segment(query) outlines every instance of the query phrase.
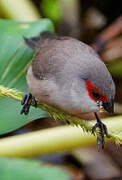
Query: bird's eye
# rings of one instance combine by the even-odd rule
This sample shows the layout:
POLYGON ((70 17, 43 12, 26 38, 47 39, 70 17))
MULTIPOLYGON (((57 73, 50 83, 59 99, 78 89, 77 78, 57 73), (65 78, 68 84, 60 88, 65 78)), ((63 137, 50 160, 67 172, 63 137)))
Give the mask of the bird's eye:
POLYGON ((99 93, 95 90, 92 90, 92 95, 95 99, 99 99, 100 97, 99 93))

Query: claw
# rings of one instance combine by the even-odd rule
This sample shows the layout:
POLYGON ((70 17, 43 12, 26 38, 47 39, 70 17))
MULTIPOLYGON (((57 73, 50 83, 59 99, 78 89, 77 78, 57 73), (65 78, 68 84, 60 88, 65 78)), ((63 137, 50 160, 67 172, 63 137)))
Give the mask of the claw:
POLYGON ((104 130, 107 138, 110 138, 110 134, 109 136, 107 128, 104 124, 104 130))
POLYGON ((94 133, 97 127, 97 122, 92 128, 92 134, 96 135, 94 134, 96 133, 94 133))
POLYGON ((97 145, 98 151, 100 151, 101 141, 99 137, 97 137, 97 145))
POLYGON ((104 147, 105 142, 104 135, 107 135, 105 136, 109 138, 110 137, 108 133, 107 126, 106 128, 105 124, 102 123, 98 115, 97 114, 96 112, 95 114, 97 121, 97 123, 93 126, 92 131, 93 135, 97 127, 98 128, 100 129, 100 136, 102 137, 98 137, 97 135, 97 143, 98 151, 100 151, 100 147, 102 144, 102 150, 104 147))
POLYGON ((24 95, 24 96, 21 102, 21 105, 24 105, 25 101, 27 97, 27 95, 24 95))
POLYGON ((32 95, 33 94, 28 94, 24 96, 22 102, 21 100, 21 105, 22 103, 23 107, 20 113, 21 114, 23 114, 23 112, 26 116, 29 112, 30 107, 32 102, 34 106, 37 107, 37 103, 35 99, 32 95))
POLYGON ((32 101, 34 106, 37 107, 37 102, 33 96, 32 97, 32 101))

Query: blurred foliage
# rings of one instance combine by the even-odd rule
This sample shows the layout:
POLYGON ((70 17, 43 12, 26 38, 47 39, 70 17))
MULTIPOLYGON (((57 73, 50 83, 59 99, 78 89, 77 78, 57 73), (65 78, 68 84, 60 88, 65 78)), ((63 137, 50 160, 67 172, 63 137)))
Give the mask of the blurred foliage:
POLYGON ((108 67, 111 74, 115 77, 122 78, 122 59, 118 59, 120 60, 116 59, 114 63, 111 63, 108 67))
MULTIPOLYGON (((0 64, 1 68, 0 73, 0 84, 9 87, 13 87, 25 93, 29 93, 28 92, 25 75, 26 77, 26 71, 31 60, 34 52, 29 48, 25 45, 24 46, 23 36, 27 37, 31 37, 39 35, 41 32, 46 31, 53 31, 53 27, 52 23, 48 20, 41 20, 33 22, 18 22, 6 20, 0 20, 0 41, 2 48, 0 48, 0 64)), ((3 98, 1 99, 0 100, 1 113, 0 120, 0 134, 6 133, 14 130, 33 120, 38 118, 47 117, 47 113, 38 109, 33 108, 32 107, 30 112, 27 116, 23 115, 20 115, 21 105, 21 104, 15 101, 11 100, 7 98, 3 98)))
POLYGON ((3 17, 10 19, 21 21, 34 21, 39 19, 40 17, 40 15, 34 4, 33 5, 32 1, 28 0, 23 0, 19 1, 13 0, 0 0, 0 12, 3 17))
POLYGON ((32 160, 11 159, 5 158, 1 158, 0 161, 0 179, 3 180, 69 180, 69 177, 67 173, 64 169, 57 167, 53 167, 45 165, 41 162, 32 161, 32 160))
POLYGON ((61 21, 62 13, 61 6, 60 5, 60 1, 58 0, 43 0, 41 4, 41 9, 45 17, 49 18, 55 23, 59 23, 61 21))

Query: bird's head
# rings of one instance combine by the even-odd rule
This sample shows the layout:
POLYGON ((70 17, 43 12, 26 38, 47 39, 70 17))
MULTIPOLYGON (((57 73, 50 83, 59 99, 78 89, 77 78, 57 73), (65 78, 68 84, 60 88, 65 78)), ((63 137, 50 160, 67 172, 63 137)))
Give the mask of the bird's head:
MULTIPOLYGON (((112 114, 114 113, 114 101, 115 89, 112 81, 111 83, 113 84, 108 84, 110 85, 109 88, 109 94, 104 95, 102 95, 106 93, 105 92, 103 93, 88 80, 86 80, 86 86, 87 92, 89 96, 89 97, 92 101, 96 102, 99 107, 101 107, 101 106, 107 111, 112 114)), ((102 84, 101 85, 102 87, 102 84)))
POLYGON ((79 73, 77 75, 80 77, 76 85, 73 86, 77 87, 75 95, 73 99, 75 103, 75 99, 77 99, 77 104, 79 104, 79 106, 82 112, 93 112, 97 111, 102 107, 107 111, 112 114, 114 113, 114 103, 115 89, 115 85, 111 75, 108 70, 105 64, 99 59, 94 57, 95 58, 89 60, 89 61, 84 58, 82 64, 79 64, 77 71, 75 71, 79 73))

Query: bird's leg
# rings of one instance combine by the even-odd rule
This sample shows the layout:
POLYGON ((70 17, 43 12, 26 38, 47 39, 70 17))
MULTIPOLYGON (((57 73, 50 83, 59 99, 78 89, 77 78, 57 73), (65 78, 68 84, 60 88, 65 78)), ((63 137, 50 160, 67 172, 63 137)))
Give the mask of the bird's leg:
POLYGON ((27 94, 24 96, 22 102, 21 100, 21 105, 22 103, 23 107, 20 113, 21 114, 25 113, 23 114, 27 115, 29 112, 30 107, 32 102, 34 106, 37 107, 37 103, 35 99, 32 95, 33 94, 28 93, 30 94, 27 94))
POLYGON ((100 132, 101 138, 97 136, 97 144, 98 150, 99 152, 100 148, 100 147, 102 143, 102 150, 104 147, 105 142, 104 139, 104 135, 107 135, 105 136, 109 138, 110 137, 108 133, 108 131, 106 125, 102 123, 97 113, 96 112, 94 113, 97 120, 97 123, 93 126, 92 131, 93 135, 97 127, 100 128, 100 132))

